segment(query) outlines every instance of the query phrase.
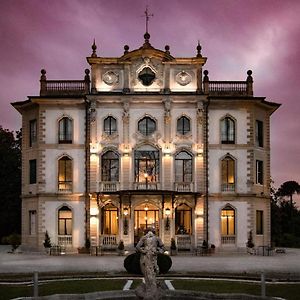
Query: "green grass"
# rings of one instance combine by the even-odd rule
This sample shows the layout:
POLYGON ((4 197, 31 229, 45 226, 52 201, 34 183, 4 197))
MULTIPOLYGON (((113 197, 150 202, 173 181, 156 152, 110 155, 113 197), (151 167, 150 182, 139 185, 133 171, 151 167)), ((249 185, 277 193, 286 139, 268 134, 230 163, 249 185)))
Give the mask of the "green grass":
MULTIPOLYGON (((252 283, 229 281, 219 281, 211 280, 213 281, 201 280, 172 280, 172 283, 175 289, 189 290, 196 291, 208 292, 217 293, 243 293, 255 295, 260 295, 261 291, 260 283, 252 283)), ((299 299, 300 283, 294 284, 285 283, 283 284, 270 284, 266 283, 266 295, 268 296, 281 297, 290 300, 294 300, 299 299)))
MULTIPOLYGON (((39 286, 39 296, 51 295, 56 294, 77 294, 94 292, 101 291, 118 290, 122 290, 126 282, 126 279, 104 279, 102 280, 79 280, 63 281, 44 283, 39 286)), ((33 296, 33 286, 17 285, 0 285, 0 300, 7 300, 12 298, 29 296, 33 296)))

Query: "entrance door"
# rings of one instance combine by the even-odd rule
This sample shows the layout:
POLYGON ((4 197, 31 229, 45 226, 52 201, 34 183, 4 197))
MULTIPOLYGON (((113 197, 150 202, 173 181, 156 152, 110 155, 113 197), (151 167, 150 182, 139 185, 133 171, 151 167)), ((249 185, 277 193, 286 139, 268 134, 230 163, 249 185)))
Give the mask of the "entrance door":
POLYGON ((148 229, 154 230, 156 235, 159 235, 159 210, 153 205, 147 203, 145 204, 140 205, 135 209, 134 214, 135 219, 134 230, 134 245, 136 245, 141 237, 145 234, 145 230, 148 229))

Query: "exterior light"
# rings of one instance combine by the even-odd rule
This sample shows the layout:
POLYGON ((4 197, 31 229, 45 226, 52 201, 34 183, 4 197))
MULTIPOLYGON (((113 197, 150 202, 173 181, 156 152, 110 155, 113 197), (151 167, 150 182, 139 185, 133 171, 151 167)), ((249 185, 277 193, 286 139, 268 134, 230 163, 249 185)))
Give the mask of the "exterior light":
POLYGON ((98 208, 94 207, 93 207, 91 208, 90 209, 90 213, 91 217, 96 217, 97 216, 99 212, 98 208))
POLYGON ((170 209, 171 208, 166 208, 165 213, 166 217, 165 228, 166 231, 169 231, 170 227, 170 221, 169 217, 171 212, 170 209))
POLYGON ((124 235, 128 235, 128 222, 127 217, 128 213, 128 209, 126 206, 123 211, 124 215, 123 226, 123 233, 124 235))
POLYGON ((127 216, 128 214, 128 208, 126 208, 128 207, 124 208, 124 216, 127 216))
POLYGON ((150 210, 149 209, 148 205, 145 205, 144 210, 146 211, 150 210))
POLYGON ((166 216, 170 216, 170 212, 171 214, 170 209, 171 208, 167 208, 165 211, 166 216))

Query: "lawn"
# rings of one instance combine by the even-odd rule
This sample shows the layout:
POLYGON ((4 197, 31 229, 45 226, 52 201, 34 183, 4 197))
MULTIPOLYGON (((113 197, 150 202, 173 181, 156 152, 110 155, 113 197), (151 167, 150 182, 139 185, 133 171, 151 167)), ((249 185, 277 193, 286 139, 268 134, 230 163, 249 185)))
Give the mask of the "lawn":
MULTIPOLYGON (((171 282, 175 289, 199 291, 217 293, 243 293, 255 295, 260 295, 261 291, 260 283, 252 283, 232 281, 212 280, 180 280, 176 279, 171 281, 171 282)), ((299 299, 300 283, 295 284, 289 283, 280 284, 278 283, 266 283, 266 296, 281 297, 290 300, 294 300, 299 299)))

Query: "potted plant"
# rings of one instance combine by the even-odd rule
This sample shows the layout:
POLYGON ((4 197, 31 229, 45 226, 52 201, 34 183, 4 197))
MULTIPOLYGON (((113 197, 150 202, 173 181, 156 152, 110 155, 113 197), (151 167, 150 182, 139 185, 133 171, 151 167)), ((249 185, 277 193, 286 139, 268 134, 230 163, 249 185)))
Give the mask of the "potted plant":
POLYGON ((251 254, 254 254, 254 249, 253 249, 255 245, 254 245, 252 233, 252 230, 250 230, 248 237, 247 243, 246 244, 247 248, 247 252, 251 254))
POLYGON ((50 253, 50 249, 52 245, 51 243, 51 239, 50 238, 47 229, 45 233, 44 243, 43 243, 46 253, 48 254, 50 253))
POLYGON ((118 255, 120 255, 120 256, 125 254, 125 249, 123 240, 120 240, 118 244, 117 249, 118 255))
POLYGON ((176 242, 174 238, 171 238, 171 242, 170 251, 171 256, 177 255, 177 249, 176 242))
POLYGON ((211 244, 210 249, 211 249, 211 253, 214 254, 215 252, 215 245, 213 244, 211 244))

